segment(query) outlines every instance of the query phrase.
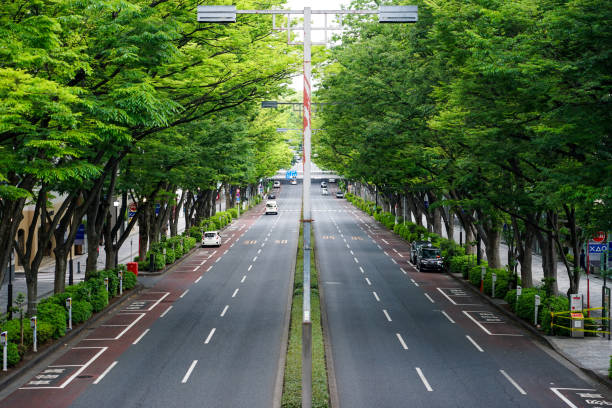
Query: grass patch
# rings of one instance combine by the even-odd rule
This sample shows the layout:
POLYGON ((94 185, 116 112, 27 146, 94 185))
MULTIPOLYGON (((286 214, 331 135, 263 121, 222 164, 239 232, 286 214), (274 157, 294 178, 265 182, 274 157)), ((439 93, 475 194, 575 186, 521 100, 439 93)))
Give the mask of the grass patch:
MULTIPOLYGON (((303 291, 303 230, 300 226, 299 240, 294 282, 290 329, 281 406, 285 408, 301 408, 301 374, 302 364, 301 359, 302 337, 302 313, 303 291)), ((318 279, 315 262, 314 247, 314 238, 311 226, 311 247, 314 248, 310 251, 311 261, 311 310, 312 332, 312 374, 313 378, 312 401, 312 407, 318 408, 323 407, 329 407, 329 396, 327 384, 327 378, 321 321, 320 302, 318 288, 318 279)))

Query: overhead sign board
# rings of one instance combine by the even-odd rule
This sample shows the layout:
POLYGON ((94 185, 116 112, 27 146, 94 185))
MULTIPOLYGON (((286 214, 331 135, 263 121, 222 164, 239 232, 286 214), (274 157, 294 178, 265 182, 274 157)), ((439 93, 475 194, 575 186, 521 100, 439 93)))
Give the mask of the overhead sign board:
POLYGON ((379 11, 379 23, 407 23, 414 22, 418 21, 418 6, 380 6, 379 11))
POLYGON ((205 23, 236 23, 236 6, 230 5, 222 6, 224 5, 214 5, 210 6, 197 6, 197 21, 205 23))

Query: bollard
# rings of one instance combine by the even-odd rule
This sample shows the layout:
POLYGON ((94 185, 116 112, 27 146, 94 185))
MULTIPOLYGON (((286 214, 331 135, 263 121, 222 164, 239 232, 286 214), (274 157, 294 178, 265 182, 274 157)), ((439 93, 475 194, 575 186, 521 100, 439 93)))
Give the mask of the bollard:
POLYGON ((538 327, 537 326, 538 307, 540 304, 540 297, 541 296, 537 295, 535 297, 535 302, 534 321, 534 326, 538 327))
POLYGON ((67 298, 66 301, 66 306, 68 309, 68 329, 71 330, 72 330, 72 300, 71 298, 67 298))
POLYGON ((516 297, 515 312, 518 308, 519 297, 521 296, 522 292, 522 287, 519 285, 517 285, 516 293, 516 297))
POLYGON ((3 371, 7 371, 7 366, 8 350, 7 352, 8 344, 8 333, 5 331, 0 333, 0 344, 3 348, 3 371))
POLYGON ((150 264, 149 271, 153 272, 155 270, 154 267, 154 259, 155 261, 154 255, 152 252, 150 255, 150 264))
POLYGON ((121 270, 118 271, 119 283, 119 294, 122 295, 122 287, 123 271, 121 270))
POLYGON ((77 274, 78 274, 82 273, 80 271, 80 261, 78 261, 77 264, 77 274))
POLYGON ((495 296, 495 292, 496 274, 494 273, 492 273, 492 298, 496 297, 495 296))
POLYGON ((483 292, 484 290, 484 279, 486 271, 486 270, 485 266, 482 266, 481 269, 481 279, 480 288, 480 292, 483 292))
POLYGON ((37 318, 38 317, 34 316, 32 318, 31 316, 30 323, 31 327, 33 330, 33 352, 37 352, 37 318))

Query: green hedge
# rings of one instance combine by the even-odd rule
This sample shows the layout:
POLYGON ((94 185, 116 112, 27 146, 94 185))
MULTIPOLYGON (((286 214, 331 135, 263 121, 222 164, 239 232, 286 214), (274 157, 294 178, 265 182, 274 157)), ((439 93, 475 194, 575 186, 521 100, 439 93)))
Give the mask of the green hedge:
MULTIPOLYGON (((7 348, 7 365, 9 366, 13 366, 17 364, 21 359, 21 355, 19 354, 18 347, 16 344, 12 343, 9 342, 7 348)), ((3 352, 0 352, 0 364, 3 364, 3 352)))
MULTIPOLYGON (((541 308, 542 314, 542 327, 547 334, 553 334, 569 336, 570 334, 570 330, 558 327, 551 328, 551 318, 552 320, 551 312, 559 312, 568 311, 570 307, 568 298, 564 296, 553 296, 546 299, 545 298, 544 307, 541 308)), ((569 319, 561 319, 557 318, 554 323, 563 326, 570 327, 571 323, 569 319)), ((567 313, 566 317, 570 317, 567 313)))

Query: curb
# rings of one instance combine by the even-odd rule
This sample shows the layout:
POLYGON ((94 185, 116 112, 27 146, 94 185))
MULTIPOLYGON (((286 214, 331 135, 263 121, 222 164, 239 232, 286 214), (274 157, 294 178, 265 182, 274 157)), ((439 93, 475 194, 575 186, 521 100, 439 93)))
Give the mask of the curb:
POLYGON ((4 389, 15 381, 33 367, 49 356, 51 354, 56 351, 64 344, 68 343, 76 337, 83 331, 121 307, 135 296, 139 294, 145 288, 142 284, 138 283, 129 294, 126 294, 112 305, 103 310, 83 324, 73 330, 68 334, 55 340, 52 344, 43 351, 39 352, 30 360, 26 362, 20 367, 14 371, 6 375, 6 377, 0 380, 0 389, 4 389))
POLYGON ((463 279, 455 274, 447 273, 447 274, 484 300, 490 305, 510 319, 531 333, 535 338, 537 340, 544 345, 547 346, 584 373, 593 380, 612 389, 612 380, 607 378, 588 368, 582 367, 579 362, 578 362, 566 354, 562 349, 557 346, 538 330, 514 314, 493 301, 490 297, 482 293, 476 288, 468 283, 463 279))

